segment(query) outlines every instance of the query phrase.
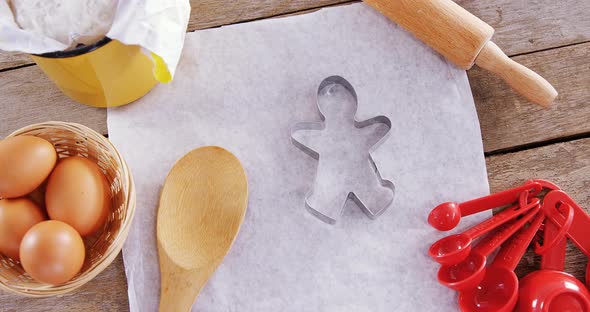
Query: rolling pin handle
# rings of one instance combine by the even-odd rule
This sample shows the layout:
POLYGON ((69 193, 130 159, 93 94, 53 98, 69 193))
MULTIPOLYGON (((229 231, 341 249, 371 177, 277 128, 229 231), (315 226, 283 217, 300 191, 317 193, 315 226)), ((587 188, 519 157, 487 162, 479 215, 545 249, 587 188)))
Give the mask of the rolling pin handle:
POLYGON ((488 41, 481 51, 475 61, 477 65, 500 76, 506 83, 519 93, 531 101, 543 107, 549 107, 557 96, 558 92, 554 89, 552 85, 539 75, 530 69, 516 62, 508 57, 495 43, 488 41))

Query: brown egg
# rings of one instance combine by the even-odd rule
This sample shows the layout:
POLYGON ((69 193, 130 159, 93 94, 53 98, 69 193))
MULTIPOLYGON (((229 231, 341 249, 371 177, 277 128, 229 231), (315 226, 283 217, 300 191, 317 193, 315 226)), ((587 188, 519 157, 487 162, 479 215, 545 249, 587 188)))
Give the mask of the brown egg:
POLYGON ((83 265, 85 258, 85 248, 82 238, 74 228, 60 221, 49 220, 37 224, 30 229, 24 236, 20 247, 21 263, 26 272, 37 281, 54 285, 62 284, 70 280, 79 272, 83 265))
POLYGON ((15 260, 19 260, 19 249, 22 239, 25 234, 31 227, 45 219, 43 211, 34 203, 30 200, 25 198, 19 198, 15 199, 4 199, 0 200, 0 253, 1 253, 15 260))
POLYGON ((103 225, 111 208, 110 197, 110 192, 105 176, 97 165, 88 159, 78 156, 61 159, 50 177, 47 185, 45 197, 46 206, 50 219, 62 221, 74 227, 83 237, 94 233, 103 225))
POLYGON ((41 138, 30 136, 18 136, 5 139, 0 142, 0 197, 9 198, 14 198, 23 196, 33 191, 48 177, 56 163, 57 155, 55 149, 51 143, 41 138))

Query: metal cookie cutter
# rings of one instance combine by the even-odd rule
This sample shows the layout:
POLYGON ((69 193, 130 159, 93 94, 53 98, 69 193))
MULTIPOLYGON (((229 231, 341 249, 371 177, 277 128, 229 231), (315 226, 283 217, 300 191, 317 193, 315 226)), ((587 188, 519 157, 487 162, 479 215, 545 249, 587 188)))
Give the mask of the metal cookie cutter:
POLYGON ((358 103, 356 92, 350 83, 340 76, 332 76, 322 80, 317 92, 317 105, 320 113, 321 121, 296 123, 291 130, 291 140, 294 145, 318 161, 318 165, 313 188, 306 196, 306 208, 313 214, 325 222, 332 224, 338 220, 346 203, 350 198, 370 219, 375 219, 391 206, 394 196, 394 183, 383 179, 371 155, 389 136, 391 125, 390 119, 384 116, 378 116, 361 122, 356 119, 358 103))

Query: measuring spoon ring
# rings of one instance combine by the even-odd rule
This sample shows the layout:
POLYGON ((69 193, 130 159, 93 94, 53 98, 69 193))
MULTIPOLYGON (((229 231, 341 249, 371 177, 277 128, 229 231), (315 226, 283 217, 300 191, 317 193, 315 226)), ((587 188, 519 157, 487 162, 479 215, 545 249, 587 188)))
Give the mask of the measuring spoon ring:
POLYGON ((590 235, 588 235, 590 228, 590 216, 566 193, 560 190, 556 190, 548 193, 544 199, 543 209, 548 219, 557 225, 562 228, 567 227, 568 217, 563 215, 563 210, 573 208, 573 219, 570 226, 567 231, 567 235, 580 250, 588 256, 590 256, 590 235))

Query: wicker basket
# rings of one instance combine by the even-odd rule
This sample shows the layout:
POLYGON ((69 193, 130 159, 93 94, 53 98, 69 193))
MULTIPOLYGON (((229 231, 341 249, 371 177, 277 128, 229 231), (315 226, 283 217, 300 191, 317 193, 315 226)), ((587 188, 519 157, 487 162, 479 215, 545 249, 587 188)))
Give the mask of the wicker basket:
POLYGON ((46 139, 54 145, 60 158, 78 155, 85 157, 97 163, 105 174, 110 185, 112 205, 112 210, 102 230, 93 236, 84 238, 87 252, 85 262, 79 274, 67 283, 56 286, 41 283, 34 280, 24 271, 20 264, 11 259, 0 254, 0 288, 19 294, 32 297, 44 297, 65 294, 85 284, 105 269, 115 258, 119 253, 128 234, 135 209, 135 193, 133 181, 127 165, 119 153, 107 138, 82 125, 62 122, 46 122, 25 127, 9 135, 9 137, 23 135, 37 136, 46 139))

